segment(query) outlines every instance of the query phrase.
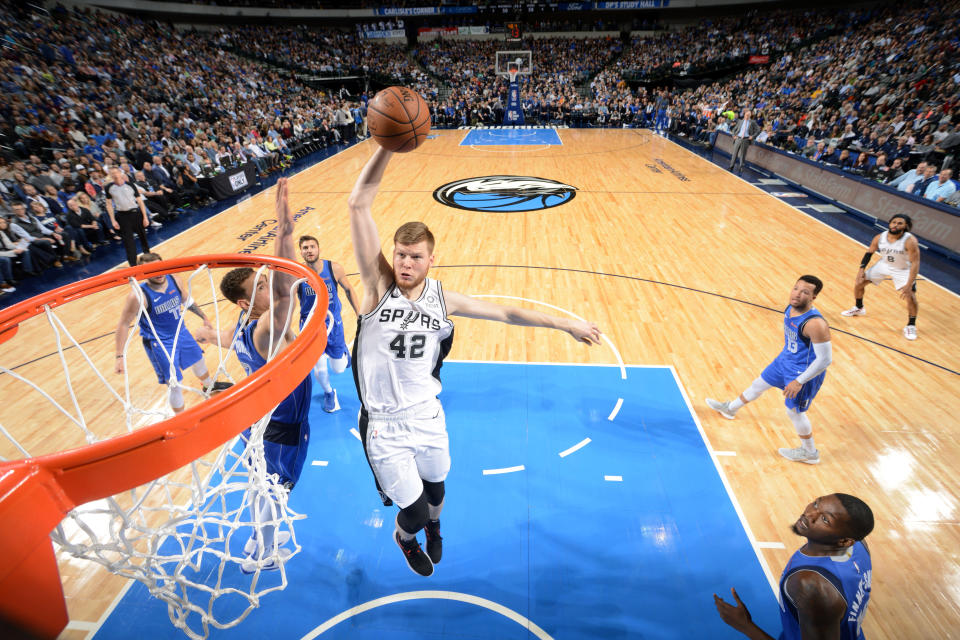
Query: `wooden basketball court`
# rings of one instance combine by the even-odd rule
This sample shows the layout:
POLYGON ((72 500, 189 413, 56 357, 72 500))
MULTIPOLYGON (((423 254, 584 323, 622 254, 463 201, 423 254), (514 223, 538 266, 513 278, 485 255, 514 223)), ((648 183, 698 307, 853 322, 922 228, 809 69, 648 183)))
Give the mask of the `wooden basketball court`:
MULTIPOLYGON (((902 336, 906 308, 889 283, 868 289, 865 317, 843 318, 840 311, 851 306, 853 281, 863 246, 666 139, 639 130, 560 130, 561 146, 459 146, 466 132, 446 130, 414 152, 393 158, 373 209, 388 256, 395 227, 415 218, 427 222, 437 237, 435 276, 452 291, 539 301, 518 303, 549 311, 545 303, 597 322, 612 344, 588 349, 561 333, 459 319, 452 359, 466 360, 610 364, 618 351, 627 364, 673 366, 682 382, 754 536, 775 578, 801 541, 788 529, 813 497, 838 491, 861 496, 873 509, 878 523, 868 540, 874 563, 873 592, 863 631, 871 639, 949 638, 960 625, 960 493, 954 467, 959 458, 960 304, 956 295, 926 280, 920 284, 919 340, 909 343, 902 336), (822 461, 817 467, 791 463, 776 455, 777 447, 795 446, 796 438, 777 391, 770 391, 729 422, 702 404, 705 395, 729 400, 746 387, 783 346, 781 315, 798 275, 817 274, 826 284, 816 303, 833 328, 834 361, 809 414, 822 461), (435 189, 457 179, 501 175, 545 178, 577 187, 576 197, 561 206, 531 212, 476 212, 444 206, 432 197, 435 189)), ((292 177, 290 208, 301 213, 296 232, 319 237, 322 256, 339 262, 355 275, 346 210, 347 195, 375 143, 367 140, 292 177)), ((166 257, 243 251, 273 227, 273 189, 256 195, 154 249, 166 257)), ((62 638, 84 638, 109 608, 125 581, 63 553, 60 564, 72 623, 62 638)), ((123 300, 100 294, 70 325, 103 371, 112 371, 113 334, 123 300)), ((50 452, 82 444, 82 439, 37 426, 56 423, 28 396, 11 395, 5 375, 3 424, 33 424, 30 453, 50 452)), ((1 347, 6 367, 56 352, 51 342, 33 338, 32 325, 1 347)), ((138 349, 129 364, 139 393, 163 395, 145 358, 138 349)), ((58 370, 54 355, 17 370, 29 375, 58 370)), ((348 342, 353 337, 355 318, 345 303, 344 318, 348 342)), ((715 591, 729 600, 729 586, 721 577, 715 591)), ((7 459, 19 455, 4 447, 7 459)), ((258 251, 272 252, 272 241, 258 251)))

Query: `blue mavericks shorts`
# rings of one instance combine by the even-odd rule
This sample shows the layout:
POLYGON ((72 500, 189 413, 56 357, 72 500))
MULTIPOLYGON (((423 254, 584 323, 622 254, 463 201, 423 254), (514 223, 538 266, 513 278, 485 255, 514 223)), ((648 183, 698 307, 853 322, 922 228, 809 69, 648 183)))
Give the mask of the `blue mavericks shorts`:
MULTIPOLYGON (((778 358, 768 365, 761 374, 761 378, 769 384, 782 390, 801 373, 794 367, 787 366, 778 358)), ((785 404, 788 409, 795 409, 799 412, 806 412, 823 383, 826 373, 825 371, 802 385, 800 392, 793 398, 785 399, 785 404)))
MULTIPOLYGON (((346 344, 344 335, 342 319, 339 317, 335 317, 333 326, 328 335, 325 351, 326 355, 333 359, 339 359, 349 354, 349 350, 346 344)), ((300 329, 302 330, 306 320, 305 316, 300 318, 300 329)))
POLYGON ((336 318, 328 336, 327 343, 325 350, 325 354, 331 358, 336 360, 345 356, 350 352, 345 341, 342 319, 336 318))
MULTIPOLYGON (((285 485, 290 491, 299 479, 305 462, 309 443, 310 426, 308 420, 298 425, 270 421, 265 431, 263 444, 266 466, 268 474, 276 474, 279 478, 279 484, 285 485)), ((250 435, 249 427, 242 434, 242 438, 247 441, 250 435)))
MULTIPOLYGON (((143 345, 149 360, 153 366, 160 384, 167 384, 169 380, 170 365, 167 354, 173 353, 173 340, 164 341, 163 345, 153 337, 143 339, 143 345)), ((191 334, 187 331, 182 331, 177 342, 177 351, 172 355, 178 382, 183 380, 182 370, 190 367, 203 358, 203 352, 191 334)))

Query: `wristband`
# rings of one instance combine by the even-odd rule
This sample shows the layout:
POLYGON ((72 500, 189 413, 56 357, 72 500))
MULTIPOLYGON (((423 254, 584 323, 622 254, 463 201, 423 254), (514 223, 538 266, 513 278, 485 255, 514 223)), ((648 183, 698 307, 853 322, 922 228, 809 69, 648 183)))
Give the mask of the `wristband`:
POLYGON ((866 252, 863 257, 860 264, 860 268, 865 269, 869 263, 870 260, 874 252, 866 252))

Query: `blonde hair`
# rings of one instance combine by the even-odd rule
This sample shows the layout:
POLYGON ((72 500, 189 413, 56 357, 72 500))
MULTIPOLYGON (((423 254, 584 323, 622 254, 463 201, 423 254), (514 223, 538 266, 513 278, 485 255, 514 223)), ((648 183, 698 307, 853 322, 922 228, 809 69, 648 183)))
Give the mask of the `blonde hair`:
POLYGON ((427 226, 421 222, 414 221, 408 222, 400 226, 395 233, 394 240, 394 244, 413 245, 423 241, 427 241, 428 252, 432 255, 435 244, 434 236, 427 226))

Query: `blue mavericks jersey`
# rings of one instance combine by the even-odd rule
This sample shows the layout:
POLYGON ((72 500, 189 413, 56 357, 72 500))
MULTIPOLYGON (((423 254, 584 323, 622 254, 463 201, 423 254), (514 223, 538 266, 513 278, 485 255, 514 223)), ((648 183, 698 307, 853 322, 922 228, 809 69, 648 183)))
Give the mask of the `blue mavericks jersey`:
MULTIPOLYGON (((145 307, 148 314, 142 314, 138 324, 141 335, 144 339, 154 339, 154 332, 149 324, 152 322, 156 335, 167 347, 171 348, 180 324, 182 300, 179 288, 172 276, 166 275, 167 282, 163 291, 158 292, 144 282, 140 287, 146 299, 145 307), (149 313, 149 323, 147 318, 149 313)), ((181 329, 186 330, 185 324, 181 329)))
POLYGON ((781 366, 789 370, 789 375, 797 375, 805 370, 816 357, 811 340, 802 334, 803 326, 809 319, 822 316, 819 311, 813 308, 798 316, 790 317, 792 307, 787 306, 784 315, 784 323, 785 345, 777 359, 781 366))
MULTIPOLYGON (((339 298, 337 282, 333 275, 331 264, 329 260, 323 260, 323 266, 319 273, 327 288, 329 303, 328 309, 333 315, 334 321, 341 320, 341 302, 339 298)), ((297 293, 300 303, 300 326, 302 327, 315 303, 316 295, 311 286, 305 281, 299 284, 297 293)))
POLYGON ((802 640, 797 610, 785 590, 786 581, 794 573, 801 571, 813 571, 825 578, 838 590, 846 602, 846 610, 841 628, 841 640, 864 640, 861 628, 871 591, 872 565, 870 555, 863 543, 858 541, 849 550, 848 554, 839 557, 821 556, 806 556, 799 550, 793 554, 781 577, 779 589, 782 629, 779 640, 802 640))
MULTIPOLYGON (((289 424, 299 424, 307 422, 310 406, 310 400, 312 392, 312 380, 309 373, 304 380, 279 404, 273 413, 271 420, 277 422, 289 424)), ((250 322, 244 327, 237 328, 241 335, 234 344, 234 349, 247 375, 250 375, 264 365, 266 361, 255 348, 253 337, 254 330, 259 319, 250 322)))

